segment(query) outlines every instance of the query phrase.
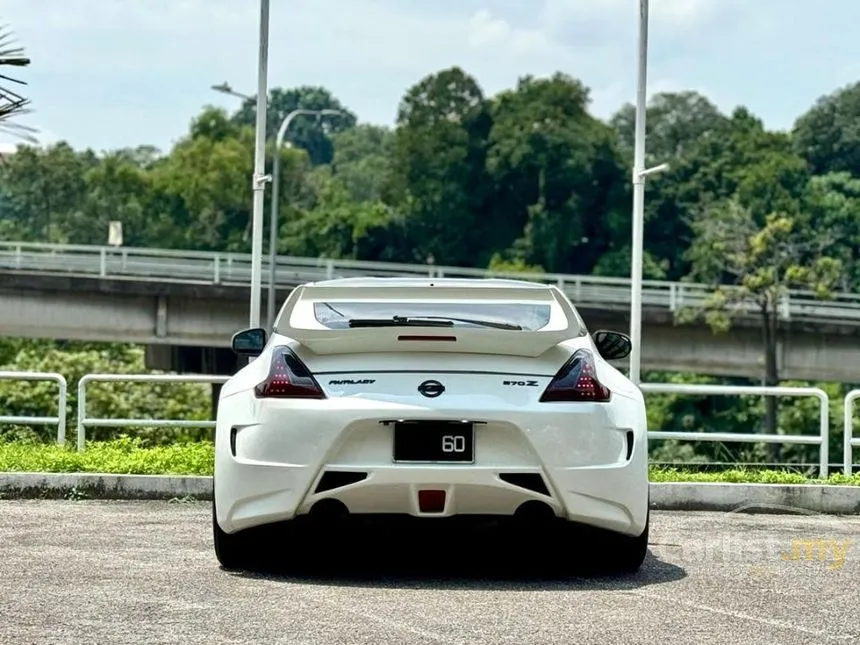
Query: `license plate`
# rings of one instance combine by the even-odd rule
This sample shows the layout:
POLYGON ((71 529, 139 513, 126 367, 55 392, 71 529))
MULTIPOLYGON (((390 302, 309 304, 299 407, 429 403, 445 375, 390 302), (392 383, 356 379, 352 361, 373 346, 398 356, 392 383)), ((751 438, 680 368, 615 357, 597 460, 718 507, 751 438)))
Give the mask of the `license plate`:
POLYGON ((452 422, 420 421, 422 422, 394 423, 394 461, 399 462, 425 463, 432 462, 436 463, 443 462, 468 463, 474 462, 474 427, 472 423, 452 422))

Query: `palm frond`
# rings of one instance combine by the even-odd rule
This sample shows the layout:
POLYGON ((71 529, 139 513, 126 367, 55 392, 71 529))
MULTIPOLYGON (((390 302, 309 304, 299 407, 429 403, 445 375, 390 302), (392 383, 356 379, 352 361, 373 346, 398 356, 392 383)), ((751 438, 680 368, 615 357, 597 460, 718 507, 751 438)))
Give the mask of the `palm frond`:
MULTIPOLYGON (((24 97, 11 89, 8 84, 26 85, 25 81, 0 73, 0 131, 4 131, 31 142, 38 142, 34 134, 38 131, 32 127, 10 122, 11 118, 30 113, 30 100, 24 97)), ((13 34, 7 25, 1 25, 0 30, 0 66, 9 67, 24 67, 30 65, 30 59, 26 57, 23 47, 15 45, 13 34)))

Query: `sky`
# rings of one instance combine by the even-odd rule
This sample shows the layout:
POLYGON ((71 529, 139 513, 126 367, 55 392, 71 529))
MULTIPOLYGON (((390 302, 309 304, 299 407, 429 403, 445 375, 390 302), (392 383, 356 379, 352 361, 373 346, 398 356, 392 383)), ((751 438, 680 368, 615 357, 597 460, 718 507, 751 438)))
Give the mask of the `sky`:
MULTIPOLYGON (((364 122, 392 125, 403 91, 426 75, 457 64, 477 79, 487 96, 512 87, 522 75, 546 76, 560 70, 579 79, 591 88, 592 114, 607 119, 624 103, 635 101, 638 0, 271 0, 269 86, 324 85, 364 122)), ((34 111, 20 121, 38 128, 45 144, 60 140, 99 151, 146 144, 165 150, 186 132, 191 119, 207 104, 235 110, 241 99, 214 92, 210 86, 226 81, 239 93, 256 93, 259 25, 259 0, 2 0, 0 23, 9 26, 33 63, 19 72, 34 111)), ((860 20, 860 1, 846 0, 651 0, 647 93, 692 89, 702 92, 725 111, 745 104, 771 128, 785 129, 819 97, 860 79, 860 40, 855 33, 860 20)), ((8 134, 0 133, 0 144, 13 140, 8 134)))

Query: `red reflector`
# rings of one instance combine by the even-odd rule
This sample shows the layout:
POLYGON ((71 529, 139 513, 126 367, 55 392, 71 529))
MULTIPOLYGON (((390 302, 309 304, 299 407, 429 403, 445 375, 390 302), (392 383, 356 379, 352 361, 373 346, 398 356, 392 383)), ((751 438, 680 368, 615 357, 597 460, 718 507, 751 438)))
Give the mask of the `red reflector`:
POLYGON ((419 505, 420 511, 426 513, 440 513, 444 511, 446 496, 446 491, 442 490, 420 490, 418 493, 419 505))
POLYGON ((429 336, 413 335, 398 335, 398 341, 439 341, 456 342, 456 336, 429 336))

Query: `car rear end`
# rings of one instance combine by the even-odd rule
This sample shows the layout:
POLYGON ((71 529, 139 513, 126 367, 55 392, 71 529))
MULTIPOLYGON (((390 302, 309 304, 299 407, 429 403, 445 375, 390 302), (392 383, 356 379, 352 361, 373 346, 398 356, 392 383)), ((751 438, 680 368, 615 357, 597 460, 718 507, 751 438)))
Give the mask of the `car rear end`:
POLYGON ((216 448, 216 493, 219 525, 228 532, 305 515, 323 507, 359 515, 401 514, 426 518, 481 515, 506 516, 539 508, 552 515, 633 536, 641 533, 647 522, 647 450, 643 401, 639 390, 600 358, 578 315, 562 293, 550 286, 494 281, 390 282, 379 280, 323 282, 297 290, 286 303, 264 353, 225 386, 219 407, 216 448), (349 321, 377 321, 366 327, 349 321), (399 315, 401 324, 383 324, 399 315))

